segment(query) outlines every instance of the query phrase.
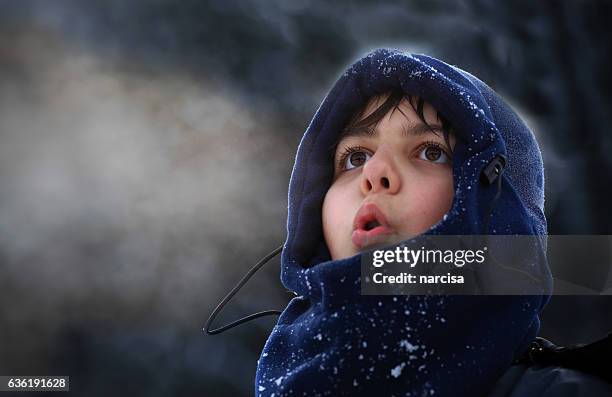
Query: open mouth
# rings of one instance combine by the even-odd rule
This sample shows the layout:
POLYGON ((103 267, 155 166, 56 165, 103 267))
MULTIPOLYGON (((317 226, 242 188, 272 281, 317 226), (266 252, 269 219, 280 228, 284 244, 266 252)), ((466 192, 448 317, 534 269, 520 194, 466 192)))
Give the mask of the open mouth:
POLYGON ((353 225, 353 232, 351 238, 354 245, 359 249, 376 244, 382 243, 387 240, 387 236, 394 233, 393 229, 389 225, 385 216, 379 208, 373 203, 366 203, 360 208, 355 217, 353 225))
POLYGON ((369 231, 377 227, 378 226, 380 226, 380 224, 377 220, 374 220, 367 222, 364 227, 364 230, 369 231))

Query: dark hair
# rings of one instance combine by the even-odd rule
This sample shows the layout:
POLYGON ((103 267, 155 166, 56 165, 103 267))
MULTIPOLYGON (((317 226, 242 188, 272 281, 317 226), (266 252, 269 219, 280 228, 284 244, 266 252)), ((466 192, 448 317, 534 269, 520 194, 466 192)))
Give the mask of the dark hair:
MULTIPOLYGON (((390 110, 394 111, 397 110, 407 117, 399 107, 401 100, 406 98, 421 121, 430 128, 433 133, 437 134, 435 130, 431 128, 424 115, 424 105, 425 101, 422 97, 406 94, 400 89, 396 88, 390 92, 389 97, 381 105, 365 118, 360 119, 368 106, 369 100, 359 109, 353 115, 351 119, 338 138, 334 146, 334 151, 339 143, 348 131, 355 129, 370 128, 376 125, 390 110)), ((451 126, 449 121, 445 118, 436 110, 436 118, 440 121, 444 138, 447 145, 452 151, 448 136, 451 132, 451 126)))

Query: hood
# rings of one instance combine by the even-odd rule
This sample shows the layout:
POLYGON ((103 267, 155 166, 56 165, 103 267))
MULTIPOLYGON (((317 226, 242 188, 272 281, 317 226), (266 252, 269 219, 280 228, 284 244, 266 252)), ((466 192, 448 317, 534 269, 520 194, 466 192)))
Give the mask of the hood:
POLYGON ((407 94, 421 96, 451 123, 457 140, 453 153, 454 197, 451 210, 423 235, 469 235, 482 234, 487 208, 497 193, 496 186, 479 183, 480 171, 498 154, 508 158, 500 195, 489 220, 489 233, 504 235, 545 235, 547 230, 544 212, 544 178, 541 154, 533 134, 512 109, 488 86, 468 73, 431 57, 384 49, 374 51, 356 62, 339 78, 316 112, 299 145, 289 187, 287 235, 281 258, 281 280, 284 286, 298 295, 286 307, 268 339, 258 362, 255 389, 257 395, 374 395, 478 395, 486 393, 513 360, 520 356, 539 331, 539 313, 548 301, 550 288, 550 273, 545 265, 537 270, 548 282, 541 294, 525 296, 366 296, 360 294, 360 255, 332 261, 323 236, 321 210, 325 195, 333 180, 332 147, 349 118, 372 97, 399 87, 407 94))

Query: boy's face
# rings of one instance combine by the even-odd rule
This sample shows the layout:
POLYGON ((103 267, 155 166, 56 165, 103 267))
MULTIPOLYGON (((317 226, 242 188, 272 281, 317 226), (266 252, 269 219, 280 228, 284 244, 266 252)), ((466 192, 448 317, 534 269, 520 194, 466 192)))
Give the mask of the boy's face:
MULTIPOLYGON (((394 244, 424 232, 440 220, 451 207, 453 198, 453 184, 451 156, 455 138, 450 133, 449 140, 452 148, 446 144, 436 112, 426 101, 423 110, 424 118, 436 133, 425 126, 407 99, 402 99, 397 109, 389 111, 373 128, 349 131, 340 141, 335 152, 334 180, 324 199, 322 214, 324 236, 333 260, 351 256, 366 249, 394 244)), ((388 96, 379 96, 370 100, 361 119, 365 118, 381 105, 388 96)))

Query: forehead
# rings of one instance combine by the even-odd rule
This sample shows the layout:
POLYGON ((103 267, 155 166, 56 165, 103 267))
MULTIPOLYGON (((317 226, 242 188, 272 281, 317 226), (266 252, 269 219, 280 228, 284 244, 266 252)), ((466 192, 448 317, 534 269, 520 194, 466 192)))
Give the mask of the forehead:
POLYGON ((436 110, 428 103, 423 101, 420 105, 418 98, 414 98, 404 97, 391 107, 383 114, 378 117, 373 115, 374 112, 380 112, 381 107, 389 97, 389 94, 371 98, 358 116, 353 118, 341 133, 338 139, 339 143, 349 138, 362 137, 376 137, 381 129, 386 130, 388 129, 397 130, 404 136, 418 136, 432 133, 437 134, 443 131, 443 126, 437 115, 436 110), (366 119, 370 117, 375 117, 369 123, 366 119))
MULTIPOLYGON (((421 123, 422 121, 417 113, 419 105, 420 98, 416 96, 412 96, 404 95, 396 106, 392 107, 386 114, 385 117, 390 117, 399 111, 401 116, 402 114, 406 122, 411 123, 421 123)), ((386 100, 390 97, 391 93, 387 93, 370 98, 357 119, 357 122, 362 120, 368 117, 384 104, 386 100)), ((422 114, 427 123, 434 125, 439 122, 435 108, 428 101, 422 101, 422 114)))

